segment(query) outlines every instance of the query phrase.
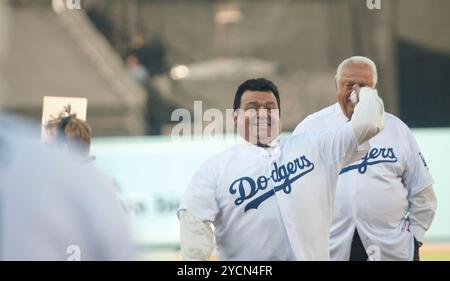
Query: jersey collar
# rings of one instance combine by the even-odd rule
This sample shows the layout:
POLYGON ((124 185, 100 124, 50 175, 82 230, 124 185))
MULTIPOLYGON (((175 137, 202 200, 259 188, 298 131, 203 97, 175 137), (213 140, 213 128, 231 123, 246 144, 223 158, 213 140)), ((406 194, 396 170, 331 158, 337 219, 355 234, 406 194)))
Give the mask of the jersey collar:
POLYGON ((345 121, 343 122, 348 122, 349 120, 344 114, 341 107, 339 103, 335 103, 334 107, 334 111, 340 120, 345 121))

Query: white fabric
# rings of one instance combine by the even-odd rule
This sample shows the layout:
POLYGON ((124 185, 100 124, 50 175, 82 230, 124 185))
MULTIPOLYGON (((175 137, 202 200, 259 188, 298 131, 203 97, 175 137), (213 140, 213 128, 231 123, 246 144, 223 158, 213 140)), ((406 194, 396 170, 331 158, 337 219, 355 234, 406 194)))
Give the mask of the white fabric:
POLYGON ((215 238, 219 260, 325 260, 329 259, 328 242, 333 198, 338 173, 345 159, 356 154, 360 157, 366 153, 368 147, 358 148, 352 125, 348 123, 339 127, 314 134, 302 134, 298 136, 280 140, 279 144, 271 154, 259 147, 248 144, 239 144, 213 157, 204 163, 194 176, 181 200, 179 210, 188 210, 202 221, 212 221, 215 227, 215 238))
POLYGON ((181 200, 178 213, 187 210, 202 221, 212 221, 215 227, 215 239, 220 260, 329 260, 329 235, 337 176, 343 165, 353 159, 361 158, 368 150, 368 143, 358 147, 357 139, 369 138, 382 129, 383 104, 376 99, 370 98, 361 98, 365 101, 357 105, 354 112, 358 112, 358 106, 362 105, 368 110, 375 113, 369 118, 361 114, 356 114, 356 123, 348 123, 315 133, 302 134, 278 141, 276 147, 271 147, 270 151, 247 143, 235 146, 207 160, 196 173, 181 200))
POLYGON ((129 260, 134 258, 133 249, 124 213, 116 196, 114 188, 110 180, 91 165, 81 164, 59 150, 46 147, 37 138, 40 132, 34 131, 25 123, 9 116, 0 115, 0 177, 0 260, 82 260, 129 260))
MULTIPOLYGON (((432 185, 433 181, 417 144, 409 128, 400 120, 394 116, 386 113, 384 119, 385 127, 383 131, 369 141, 371 149, 367 156, 344 168, 339 178, 337 188, 330 242, 331 260, 348 260, 353 234, 356 228, 366 249, 372 245, 380 247, 382 260, 413 260, 413 235, 407 230, 409 222, 405 220, 412 199, 424 189, 432 185)), ((339 126, 345 123, 346 119, 339 105, 335 104, 309 116, 295 128, 294 135, 339 126)), ((423 216, 415 217, 417 227, 427 228, 431 223, 436 205, 426 199, 424 203, 417 202, 423 216)))
POLYGON ((202 221, 197 217, 192 214, 189 211, 183 210, 179 212, 180 226, 180 237, 181 253, 183 260, 193 260, 204 261, 209 259, 214 249, 214 236, 213 232, 211 228, 210 222, 202 221))
POLYGON ((351 122, 356 134, 358 144, 362 144, 382 130, 384 126, 384 106, 382 100, 378 96, 377 90, 366 87, 362 87, 359 92, 359 101, 354 110, 354 112, 350 121, 351 122))
POLYGON ((425 232, 428 230, 431 225, 437 206, 437 200, 434 192, 432 186, 428 186, 428 187, 412 196, 409 201, 410 201, 409 212, 409 219, 411 223, 411 229, 415 237, 418 241, 423 243, 424 241, 425 232))

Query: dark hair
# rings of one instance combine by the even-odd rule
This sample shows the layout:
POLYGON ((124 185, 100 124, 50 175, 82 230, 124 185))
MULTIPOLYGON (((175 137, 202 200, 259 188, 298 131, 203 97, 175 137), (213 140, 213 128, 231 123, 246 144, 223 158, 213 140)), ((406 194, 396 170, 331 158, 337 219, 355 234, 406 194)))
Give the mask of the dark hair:
POLYGON ((271 81, 267 79, 263 78, 254 78, 256 79, 251 79, 247 80, 240 85, 237 90, 235 96, 234 100, 233 109, 236 110, 240 108, 242 95, 244 94, 244 92, 248 90, 253 91, 272 92, 276 99, 278 105, 279 111, 281 110, 280 105, 280 99, 278 89, 276 85, 271 81))
POLYGON ((60 139, 63 141, 66 141, 66 137, 65 130, 67 126, 67 125, 71 120, 71 119, 75 117, 76 116, 70 115, 69 116, 61 118, 57 127, 58 127, 58 134, 60 135, 60 139))
POLYGON ((84 121, 80 119, 76 118, 75 113, 66 117, 60 118, 57 129, 60 142, 66 143, 71 150, 84 154, 89 155, 89 153, 91 142, 91 129, 89 125, 84 121))

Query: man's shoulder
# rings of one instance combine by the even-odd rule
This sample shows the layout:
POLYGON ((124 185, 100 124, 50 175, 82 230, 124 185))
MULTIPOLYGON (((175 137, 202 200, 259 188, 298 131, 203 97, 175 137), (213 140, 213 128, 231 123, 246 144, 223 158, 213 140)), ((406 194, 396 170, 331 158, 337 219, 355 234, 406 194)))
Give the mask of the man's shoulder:
POLYGON ((305 119, 298 124, 294 131, 294 134, 297 134, 304 130, 317 129, 321 129, 332 126, 336 122, 338 122, 339 118, 336 118, 338 115, 336 111, 336 106, 340 106, 337 104, 333 104, 307 116, 305 119))
POLYGON ((208 167, 213 168, 226 162, 230 159, 234 159, 237 155, 241 155, 242 146, 244 146, 244 144, 234 144, 218 152, 216 152, 207 157, 203 164, 204 165, 208 167))
POLYGON ((379 134, 372 139, 377 140, 382 140, 387 141, 391 143, 396 143, 403 146, 411 142, 415 138, 410 128, 399 118, 391 113, 385 112, 384 119, 384 130, 379 134))
POLYGON ((336 115, 336 108, 337 104, 333 104, 331 105, 326 107, 316 112, 309 115, 305 118, 303 122, 311 122, 316 121, 320 119, 324 119, 330 117, 334 117, 332 116, 336 115))
POLYGON ((385 113, 385 125, 392 127, 393 127, 398 130, 400 130, 409 131, 410 129, 407 124, 406 124, 399 118, 393 114, 386 112, 385 113))

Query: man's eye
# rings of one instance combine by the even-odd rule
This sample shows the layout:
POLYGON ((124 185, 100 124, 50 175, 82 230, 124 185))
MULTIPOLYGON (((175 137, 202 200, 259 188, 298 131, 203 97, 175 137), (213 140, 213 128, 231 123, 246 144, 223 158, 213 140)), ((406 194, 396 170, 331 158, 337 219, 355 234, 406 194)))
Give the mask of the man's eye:
POLYGON ((249 110, 256 109, 256 105, 248 105, 246 108, 246 110, 249 110))

